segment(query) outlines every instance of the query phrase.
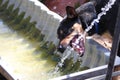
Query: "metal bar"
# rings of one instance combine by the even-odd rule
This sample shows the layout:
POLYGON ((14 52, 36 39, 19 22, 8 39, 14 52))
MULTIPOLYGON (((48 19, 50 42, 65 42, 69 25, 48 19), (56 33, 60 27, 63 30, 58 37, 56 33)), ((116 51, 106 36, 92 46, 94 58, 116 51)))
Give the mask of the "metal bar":
MULTIPOLYGON (((62 76, 55 78, 49 80, 83 80, 97 76, 95 77, 100 76, 102 76, 100 75, 106 74, 107 68, 109 66, 105 65, 103 66, 102 66, 90 69, 78 72, 67 75, 62 76)), ((120 66, 120 65, 115 65, 115 67, 116 67, 120 66)), ((113 74, 113 76, 117 76, 115 75, 113 74)), ((97 80, 99 79, 95 79, 93 80, 97 80)), ((105 75, 104 78, 105 80, 105 75)), ((119 74, 120 74, 120 73, 119 72, 119 74)))
POLYGON ((115 58, 118 52, 120 41, 120 4, 118 5, 119 7, 118 13, 117 20, 115 27, 114 39, 113 40, 111 52, 109 60, 107 72, 105 80, 111 80, 112 78, 112 73, 114 69, 115 58))
MULTIPOLYGON (((104 80, 106 76, 106 74, 102 74, 104 75, 101 75, 94 77, 86 79, 84 80, 104 80)), ((116 71, 112 73, 112 77, 115 76, 116 76, 120 75, 120 71, 116 71)))
POLYGON ((107 69, 107 65, 103 65, 105 66, 102 66, 90 69, 78 72, 67 75, 61 76, 50 80, 82 80, 93 77, 101 75, 106 73, 107 69))

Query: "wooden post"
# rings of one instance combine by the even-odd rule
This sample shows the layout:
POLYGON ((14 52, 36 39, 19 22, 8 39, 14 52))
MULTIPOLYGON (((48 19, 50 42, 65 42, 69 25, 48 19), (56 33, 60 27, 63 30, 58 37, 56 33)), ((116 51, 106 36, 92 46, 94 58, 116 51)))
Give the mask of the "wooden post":
POLYGON ((117 21, 115 27, 114 39, 113 40, 111 52, 108 65, 108 68, 105 80, 111 80, 112 78, 112 73, 114 69, 114 66, 115 58, 118 52, 120 41, 120 3, 118 3, 119 8, 118 11, 117 21))

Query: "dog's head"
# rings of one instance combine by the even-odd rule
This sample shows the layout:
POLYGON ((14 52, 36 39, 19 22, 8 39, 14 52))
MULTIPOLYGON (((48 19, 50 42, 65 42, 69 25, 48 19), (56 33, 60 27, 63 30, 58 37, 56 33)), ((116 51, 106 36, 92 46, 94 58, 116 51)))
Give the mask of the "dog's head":
POLYGON ((58 28, 57 32, 58 38, 60 41, 58 48, 58 51, 63 52, 64 52, 65 48, 66 49, 70 42, 73 38, 76 34, 77 36, 77 33, 83 33, 83 31, 80 19, 79 20, 79 16, 73 7, 67 6, 66 9, 67 16, 62 20, 58 28))
MULTIPOLYGON (((77 36, 75 35, 83 34, 84 30, 87 26, 85 26, 84 21, 85 21, 87 25, 91 20, 93 20, 95 12, 90 8, 89 10, 89 3, 86 10, 86 6, 84 10, 85 11, 81 10, 81 12, 77 12, 73 7, 67 6, 66 9, 66 14, 67 14, 65 18, 61 21, 57 31, 58 39, 60 40, 58 48, 58 52, 59 51, 63 53, 65 49, 66 49, 69 44, 70 46, 71 41, 75 41, 72 39, 77 39, 75 37, 77 36)), ((93 28, 92 31, 89 31, 88 34, 92 32, 95 33, 95 31, 93 28)))

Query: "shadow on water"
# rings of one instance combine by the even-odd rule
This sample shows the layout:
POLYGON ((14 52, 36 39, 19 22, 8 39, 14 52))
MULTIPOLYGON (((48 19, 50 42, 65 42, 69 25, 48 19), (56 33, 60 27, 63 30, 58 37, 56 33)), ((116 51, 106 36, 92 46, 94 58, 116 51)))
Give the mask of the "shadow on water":
MULTIPOLYGON (((40 33, 42 32, 36 28, 35 29, 36 22, 30 22, 31 17, 24 18, 25 13, 23 12, 18 15, 19 9, 20 8, 17 8, 13 10, 14 5, 11 5, 8 7, 7 8, 8 2, 6 2, 3 4, 1 4, 3 2, 0 0, 0 18, 5 24, 7 24, 8 27, 7 28, 9 27, 10 33, 9 33, 6 35, 7 37, 5 41, 11 41, 11 44, 14 40, 16 43, 14 44, 16 44, 20 45, 14 48, 18 49, 16 48, 19 47, 23 48, 28 49, 28 52, 25 52, 21 54, 23 55, 19 55, 20 53, 16 54, 18 55, 17 57, 19 58, 16 58, 15 54, 13 55, 9 54, 12 56, 7 58, 15 58, 16 61, 20 61, 18 59, 23 62, 22 65, 28 65, 24 68, 28 68, 28 70, 28 75, 26 71, 23 75, 21 71, 21 77, 22 75, 24 80, 25 80, 25 78, 30 76, 30 74, 32 75, 32 74, 29 70, 32 66, 33 72, 34 76, 33 76, 32 77, 37 80, 42 76, 43 78, 39 79, 42 80, 42 79, 44 80, 52 77, 48 74, 49 73, 53 70, 54 70, 55 67, 60 60, 60 56, 56 54, 55 55, 56 46, 51 42, 42 40, 44 39, 44 35, 40 33), (45 76, 43 72, 43 75, 41 71, 45 72, 45 76), (18 43, 17 44, 17 40, 18 38, 18 42, 20 41, 20 43, 18 43), (14 38, 13 41, 9 39, 14 38), (21 58, 24 58, 22 61, 21 58), (33 66, 37 66, 38 67, 33 67, 33 66), (41 65, 42 67, 42 68, 40 67, 41 65), (25 59, 25 63, 24 61, 25 59), (28 61, 29 60, 31 61, 28 61), (37 74, 34 74, 35 73, 37 74), (46 77, 47 76, 49 77, 46 77)), ((87 69, 89 68, 80 68, 80 63, 79 61, 74 64, 73 63, 72 59, 68 59, 70 60, 65 60, 64 65, 61 69, 60 67, 60 73, 55 75, 56 76, 58 76, 75 72, 87 69)), ((18 73, 17 69, 15 72, 18 73)), ((33 79, 28 79, 31 80, 33 79)), ((13 52, 15 52, 14 50, 13 52)), ((21 69, 23 69, 22 67, 21 69)), ((54 77, 53 75, 52 76, 53 77, 54 77)))

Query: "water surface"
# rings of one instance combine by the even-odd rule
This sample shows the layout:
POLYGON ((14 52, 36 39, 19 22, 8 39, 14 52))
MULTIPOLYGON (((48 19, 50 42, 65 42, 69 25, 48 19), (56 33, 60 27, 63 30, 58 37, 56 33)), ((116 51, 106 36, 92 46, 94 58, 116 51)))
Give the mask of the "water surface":
MULTIPOLYGON (((27 40, 23 37, 19 35, 14 31, 9 28, 8 27, 6 24, 5 25, 1 19, 0 21, 0 55, 2 63, 3 64, 7 67, 9 67, 14 75, 16 75, 16 77, 20 80, 47 80, 51 78, 53 78, 53 76, 49 75, 52 73, 48 73, 53 69, 54 69, 55 66, 55 62, 53 61, 48 60, 50 59, 43 57, 45 58, 41 57, 44 52, 40 52, 40 50, 37 55, 35 51, 36 50, 36 46, 31 43, 31 42, 27 40)), ((57 75, 59 75, 58 73, 57 75)))

